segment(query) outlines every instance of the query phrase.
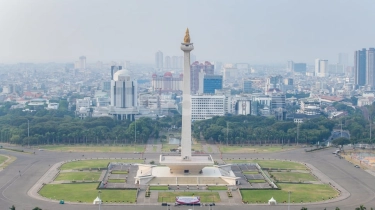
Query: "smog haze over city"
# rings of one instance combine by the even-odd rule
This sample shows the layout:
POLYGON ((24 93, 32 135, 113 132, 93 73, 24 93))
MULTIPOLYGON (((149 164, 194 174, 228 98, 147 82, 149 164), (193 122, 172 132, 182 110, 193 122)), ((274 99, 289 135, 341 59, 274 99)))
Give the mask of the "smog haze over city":
POLYGON ((286 210, 371 210, 375 207, 375 30, 375 0, 0 0, 0 209, 55 210, 115 210, 126 209, 149 210, 201 209, 216 210, 286 210))
POLYGON ((152 52, 159 50, 171 54, 180 54, 178 46, 181 41, 180 35, 188 26, 192 33, 192 42, 197 43, 196 54, 199 58, 232 62, 247 62, 259 64, 274 63, 283 63, 287 60, 293 59, 302 62, 313 63, 314 58, 321 57, 331 60, 337 60, 337 53, 342 52, 348 53, 374 43, 375 30, 369 21, 375 19, 373 0, 354 1, 342 0, 278 0, 272 1, 254 0, 218 1, 211 0, 205 1, 193 0, 171 1, 126 1, 114 0, 108 1, 88 0, 44 1, 40 0, 28 1, 11 1, 1 0, 0 5, 1 46, 0 63, 33 62, 67 62, 81 55, 89 56, 91 61, 96 60, 109 61, 113 59, 127 59, 139 62, 153 62, 152 52))

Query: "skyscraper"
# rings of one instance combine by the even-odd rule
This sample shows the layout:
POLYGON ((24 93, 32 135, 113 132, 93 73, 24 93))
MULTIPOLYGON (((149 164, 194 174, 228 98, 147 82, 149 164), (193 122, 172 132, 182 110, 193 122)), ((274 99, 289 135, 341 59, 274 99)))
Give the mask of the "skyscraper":
POLYGON ((82 56, 79 58, 80 68, 82 70, 86 69, 86 57, 84 56, 82 56))
POLYGON ((155 57, 155 68, 157 69, 161 69, 159 70, 163 69, 163 53, 161 51, 157 51, 159 52, 156 52, 155 57))
POLYGON ((371 86, 372 90, 373 89, 375 88, 375 48, 369 48, 366 53, 366 71, 367 85, 371 86))
POLYGON ((346 53, 339 53, 338 58, 338 64, 340 64, 346 66, 348 65, 348 54, 346 53))
POLYGON ((293 71, 296 73, 306 74, 306 63, 294 63, 293 66, 293 71))
POLYGON ((328 60, 326 60, 316 59, 315 62, 315 76, 320 77, 325 77, 327 76, 328 68, 328 60))
POLYGON ((171 60, 170 56, 166 56, 165 58, 164 69, 171 69, 171 60))
POLYGON ((360 86, 364 86, 366 83, 366 49, 364 48, 361 50, 355 51, 354 61, 355 81, 355 85, 360 86))
POLYGON ((223 85, 222 83, 223 79, 222 75, 204 75, 203 88, 203 93, 215 94, 215 90, 221 90, 223 85))
POLYGON ((207 61, 206 60, 204 64, 197 61, 195 61, 195 62, 191 64, 190 78, 191 84, 191 91, 194 95, 199 89, 199 74, 201 71, 202 70, 205 74, 209 75, 213 75, 214 73, 214 65, 207 61))

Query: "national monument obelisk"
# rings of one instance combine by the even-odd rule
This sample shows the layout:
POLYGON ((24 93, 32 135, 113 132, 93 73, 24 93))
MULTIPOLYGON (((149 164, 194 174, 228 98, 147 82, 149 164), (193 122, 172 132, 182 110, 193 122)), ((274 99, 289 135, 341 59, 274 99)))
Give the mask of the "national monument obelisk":
POLYGON ((193 156, 191 150, 192 143, 191 128, 191 107, 190 74, 190 53, 194 48, 193 43, 190 42, 189 30, 187 29, 185 34, 184 41, 181 45, 181 49, 184 53, 184 59, 183 82, 182 119, 181 142, 181 155, 179 156, 173 154, 171 155, 160 155, 160 164, 168 166, 170 169, 170 173, 177 174, 197 174, 202 173, 202 169, 207 166, 211 166, 215 163, 210 155, 202 154, 193 156))
POLYGON ((190 38, 189 31, 187 28, 184 39, 184 43, 181 43, 181 49, 184 53, 183 80, 183 91, 182 98, 183 96, 182 107, 182 120, 181 143, 181 157, 187 160, 191 159, 191 143, 192 145, 191 138, 191 100, 190 77, 190 53, 194 48, 193 43, 190 43, 190 38))

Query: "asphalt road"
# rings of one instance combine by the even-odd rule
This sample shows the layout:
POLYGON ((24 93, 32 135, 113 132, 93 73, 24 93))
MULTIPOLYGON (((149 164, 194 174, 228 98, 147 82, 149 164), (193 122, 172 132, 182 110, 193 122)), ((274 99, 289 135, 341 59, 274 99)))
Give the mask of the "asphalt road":
MULTIPOLYGON (((17 210, 25 209, 30 210, 37 206, 45 210, 69 210, 73 209, 86 210, 91 210, 98 209, 98 205, 78 205, 66 204, 62 205, 52 202, 37 200, 28 196, 27 192, 44 174, 54 163, 66 160, 82 158, 83 154, 85 158, 108 158, 112 157, 123 158, 140 158, 141 154, 102 153, 77 153, 37 151, 35 155, 4 150, 0 150, 0 154, 5 154, 17 157, 17 160, 0 172, 0 210, 8 210, 10 206, 15 205, 17 210)), ((301 149, 283 152, 268 154, 223 154, 223 159, 230 158, 260 158, 285 159, 309 163, 323 172, 351 194, 347 199, 331 203, 317 204, 307 204, 303 205, 310 210, 334 209, 339 206, 342 209, 354 209, 362 204, 368 208, 375 207, 375 177, 366 172, 361 169, 356 168, 350 163, 331 154, 336 148, 326 150, 322 150, 310 153, 306 153, 301 149)), ((167 209, 159 205, 144 206, 140 205, 126 206, 115 206, 103 205, 100 209, 105 210, 133 209, 150 210, 167 209)), ((267 206, 269 205, 236 205, 235 208, 240 210, 251 209, 256 209, 260 210, 267 209, 283 210, 288 209, 287 205, 267 206)), ((220 204, 212 208, 220 210, 232 210, 233 206, 220 204)), ((147 162, 151 159, 157 160, 159 156, 157 153, 143 155, 147 158, 147 162)), ((192 209, 192 207, 183 206, 179 207, 171 206, 170 209, 192 209)), ((291 205, 290 210, 301 210, 301 205, 291 205)), ((220 159, 220 154, 213 154, 214 159, 220 159)), ((206 207, 195 207, 195 209, 210 209, 206 207)))

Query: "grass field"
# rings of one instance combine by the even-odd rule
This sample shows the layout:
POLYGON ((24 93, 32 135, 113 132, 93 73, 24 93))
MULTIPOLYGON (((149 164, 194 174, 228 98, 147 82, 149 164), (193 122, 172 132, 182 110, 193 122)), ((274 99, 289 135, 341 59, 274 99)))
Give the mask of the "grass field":
POLYGON ((56 179, 54 180, 57 181, 83 181, 81 180, 90 181, 98 181, 99 178, 101 174, 101 172, 68 172, 64 173, 60 173, 56 179))
POLYGON ((168 186, 150 186, 150 190, 168 190, 169 189, 168 186))
POLYGON ((283 146, 285 147, 279 146, 242 146, 229 146, 221 145, 220 147, 220 151, 223 153, 269 153, 274 152, 285 151, 295 149, 295 147, 293 146, 283 146))
POLYGON ((338 195, 336 191, 328 185, 306 184, 278 184, 281 190, 240 190, 243 198, 243 201, 251 203, 261 202, 262 203, 266 203, 272 196, 279 203, 288 202, 288 193, 290 190, 291 194, 290 199, 291 203, 295 202, 296 203, 305 202, 303 203, 310 202, 315 202, 329 199, 329 197, 335 197, 338 195))
MULTIPOLYGON (((39 192, 39 194, 47 198, 59 200, 62 200, 74 202, 79 202, 79 201, 92 204, 93 200, 98 196, 98 191, 100 191, 95 188, 99 185, 96 183, 87 183, 83 184, 48 184, 43 187, 39 192)), ((130 202, 134 203, 136 199, 136 190, 101 190, 101 198, 103 202, 126 202, 130 203, 130 202)))
POLYGON ((316 181, 316 178, 312 175, 309 173, 304 173, 286 172, 273 172, 269 173, 271 174, 279 181, 292 181, 296 182, 301 181, 316 181))
POLYGON ((111 174, 128 174, 128 172, 126 171, 112 171, 111 174))
POLYGON ((114 162, 133 163, 143 163, 143 160, 135 159, 118 159, 114 160, 106 159, 98 159, 96 160, 86 160, 74 161, 63 164, 60 168, 60 170, 70 170, 74 169, 76 170, 84 168, 93 168, 91 169, 98 168, 103 168, 107 167, 108 163, 112 161, 114 162))
POLYGON ((231 163, 257 163, 263 168, 267 168, 282 169, 287 170, 285 169, 296 170, 306 170, 306 167, 303 165, 299 163, 287 161, 273 160, 227 160, 224 162, 231 163))
POLYGON ((176 149, 180 146, 176 144, 163 144, 162 147, 162 152, 171 152, 170 149, 176 149))
POLYGON ((200 201, 205 203, 212 202, 220 202, 220 198, 218 192, 159 192, 158 195, 158 202, 163 202, 174 203, 175 201, 175 197, 178 196, 199 196, 201 200, 200 201))
POLYGON ((125 183, 125 179, 108 179, 108 183, 125 183))
POLYGON ((247 180, 250 182, 248 183, 264 183, 267 182, 263 179, 251 180, 249 180, 251 179, 247 180))
POLYGON ((0 155, 0 164, 1 164, 7 160, 8 158, 6 156, 0 155))
POLYGON ((143 146, 145 145, 136 145, 135 147, 130 145, 122 146, 121 145, 117 146, 98 146, 94 145, 84 146, 78 145, 80 146, 70 146, 60 145, 62 146, 56 145, 50 145, 46 146, 40 146, 41 149, 56 151, 67 152, 71 151, 72 152, 108 152, 123 153, 144 152, 145 147, 143 146))
POLYGON ((228 188, 229 187, 223 186, 208 186, 208 190, 227 190, 228 188))

